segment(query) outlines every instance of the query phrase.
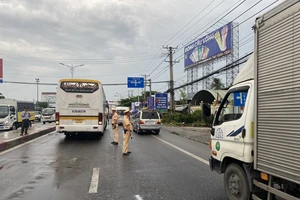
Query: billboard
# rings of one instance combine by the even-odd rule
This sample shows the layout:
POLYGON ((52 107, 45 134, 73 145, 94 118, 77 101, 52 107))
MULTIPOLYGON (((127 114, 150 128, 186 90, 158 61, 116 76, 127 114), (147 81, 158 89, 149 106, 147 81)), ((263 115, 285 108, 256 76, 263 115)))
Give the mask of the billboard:
POLYGON ((230 22, 222 27, 199 39, 191 43, 184 48, 184 66, 185 68, 191 66, 196 63, 200 63, 205 62, 209 60, 217 58, 227 54, 231 52, 232 44, 232 22, 230 22))
POLYGON ((3 83, 3 61, 0 57, 0 83, 3 83))
POLYGON ((168 94, 166 93, 156 93, 155 96, 155 106, 156 110, 160 111, 161 112, 168 112, 168 94))
POLYGON ((148 108, 150 110, 154 110, 154 97, 150 96, 152 97, 148 97, 147 101, 148 100, 147 102, 148 108))

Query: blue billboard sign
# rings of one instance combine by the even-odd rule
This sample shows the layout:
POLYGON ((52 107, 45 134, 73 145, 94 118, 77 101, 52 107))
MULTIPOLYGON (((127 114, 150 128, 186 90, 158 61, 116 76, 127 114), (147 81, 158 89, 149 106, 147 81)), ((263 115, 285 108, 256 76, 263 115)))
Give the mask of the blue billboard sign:
POLYGON ((127 80, 127 84, 128 88, 144 88, 144 77, 128 77, 127 80))
POLYGON ((166 93, 158 93, 156 94, 155 95, 155 106, 157 110, 163 111, 167 111, 168 109, 168 94, 166 93))
POLYGON ((201 38, 191 43, 184 48, 184 67, 188 67, 196 63, 199 63, 207 61, 227 54, 231 52, 232 44, 232 21, 224 26, 201 38))
POLYGON ((247 96, 247 92, 234 92, 234 106, 245 106, 245 104, 247 96))
POLYGON ((154 97, 148 97, 147 101, 148 99, 147 103, 148 107, 149 110, 153 110, 154 108, 154 97))

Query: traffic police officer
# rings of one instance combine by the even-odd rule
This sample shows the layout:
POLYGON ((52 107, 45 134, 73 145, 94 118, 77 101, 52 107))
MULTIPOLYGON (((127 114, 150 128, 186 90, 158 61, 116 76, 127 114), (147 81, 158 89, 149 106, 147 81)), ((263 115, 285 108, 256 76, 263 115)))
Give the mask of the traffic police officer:
POLYGON ((122 149, 123 155, 128 155, 132 152, 128 151, 129 140, 131 136, 132 127, 132 123, 130 121, 130 111, 128 108, 127 111, 126 109, 124 113, 125 115, 123 121, 123 150, 122 149))
POLYGON ((119 117, 116 111, 116 108, 113 108, 111 109, 113 114, 112 119, 112 127, 114 134, 114 139, 112 143, 111 141, 111 144, 116 145, 118 145, 118 123, 119 117))

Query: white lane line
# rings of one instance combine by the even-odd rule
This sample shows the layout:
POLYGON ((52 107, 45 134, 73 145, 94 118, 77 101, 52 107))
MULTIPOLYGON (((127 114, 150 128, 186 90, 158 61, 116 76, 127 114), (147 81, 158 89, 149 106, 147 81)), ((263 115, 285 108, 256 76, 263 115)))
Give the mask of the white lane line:
POLYGON ((50 133, 45 135, 29 141, 16 146, 7 150, 0 152, 0 156, 7 153, 19 148, 26 145, 41 139, 47 136, 50 136, 48 135, 54 132, 52 132, 50 133))
POLYGON ((135 198, 138 200, 143 200, 141 196, 139 195, 135 195, 135 198))
POLYGON ((208 161, 193 154, 183 149, 168 142, 156 136, 152 135, 152 137, 153 137, 170 146, 190 156, 203 163, 209 165, 209 162, 208 161))
POLYGON ((89 193, 97 193, 98 188, 99 176, 99 168, 93 168, 93 172, 91 180, 90 188, 89 189, 89 193))

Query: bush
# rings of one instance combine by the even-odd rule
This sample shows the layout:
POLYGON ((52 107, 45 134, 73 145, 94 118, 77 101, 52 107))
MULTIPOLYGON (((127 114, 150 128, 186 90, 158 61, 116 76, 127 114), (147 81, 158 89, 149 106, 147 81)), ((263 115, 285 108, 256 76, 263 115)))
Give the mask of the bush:
POLYGON ((199 110, 196 111, 192 113, 184 114, 179 113, 167 114, 163 116, 162 121, 164 123, 181 124, 183 123, 187 125, 196 126, 204 126, 205 124, 205 123, 202 116, 202 112, 199 110))

